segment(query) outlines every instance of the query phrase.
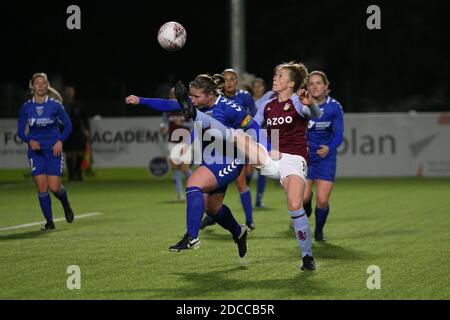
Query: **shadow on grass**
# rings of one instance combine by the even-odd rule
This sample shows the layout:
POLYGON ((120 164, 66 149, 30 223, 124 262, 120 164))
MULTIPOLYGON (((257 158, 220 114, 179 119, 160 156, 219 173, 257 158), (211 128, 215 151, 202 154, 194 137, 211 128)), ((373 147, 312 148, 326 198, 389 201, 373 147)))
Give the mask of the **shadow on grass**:
POLYGON ((299 270, 285 277, 276 279, 256 279, 250 278, 246 279, 238 278, 240 279, 233 278, 233 274, 241 272, 247 272, 246 266, 236 266, 220 271, 182 272, 172 273, 171 275, 178 278, 179 284, 179 288, 146 288, 108 291, 109 293, 118 294, 151 294, 144 297, 150 299, 222 299, 223 294, 232 294, 237 298, 243 295, 240 291, 245 291, 245 299, 255 299, 263 295, 272 299, 303 299, 307 297, 319 297, 332 294, 333 290, 326 286, 325 282, 317 279, 318 278, 314 272, 303 272, 299 270), (254 297, 249 290, 256 292, 254 297))
POLYGON ((261 207, 254 207, 253 210, 256 211, 260 212, 263 211, 275 211, 276 209, 272 207, 268 207, 265 206, 261 207))
POLYGON ((38 237, 45 236, 51 233, 57 232, 56 229, 55 230, 49 231, 45 231, 37 230, 24 232, 20 233, 6 234, 7 235, 0 234, 0 241, 15 240, 32 239, 38 237))
POLYGON ((372 239, 391 237, 403 237, 407 235, 413 235, 421 230, 417 229, 384 229, 382 230, 371 230, 367 232, 354 232, 351 234, 345 236, 346 239, 356 239, 367 240, 367 238, 372 239))
POLYGON ((177 204, 186 206, 186 201, 182 201, 174 199, 170 200, 168 200, 154 201, 155 204, 171 204, 169 205, 177 204))
POLYGON ((335 259, 353 261, 355 260, 366 259, 373 255, 364 251, 360 251, 346 247, 341 246, 333 244, 329 242, 325 241, 326 242, 313 242, 313 250, 314 256, 320 259, 335 259))

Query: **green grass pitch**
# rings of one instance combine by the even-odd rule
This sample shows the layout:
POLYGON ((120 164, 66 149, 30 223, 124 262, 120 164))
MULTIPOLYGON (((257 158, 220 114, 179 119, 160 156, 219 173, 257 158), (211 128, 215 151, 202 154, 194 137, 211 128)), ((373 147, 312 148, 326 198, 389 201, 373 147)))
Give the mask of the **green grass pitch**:
MULTIPOLYGON (((313 272, 303 272, 299 269, 300 259, 298 244, 291 230, 283 192, 274 181, 268 181, 264 202, 268 208, 254 211, 256 228, 248 237, 248 254, 243 260, 238 257, 237 249, 229 234, 217 225, 200 232, 201 249, 173 254, 166 249, 180 239, 185 230, 185 204, 172 202, 175 196, 174 187, 169 179, 150 179, 145 169, 123 170, 97 170, 97 176, 82 183, 65 183, 75 214, 98 212, 103 214, 87 218, 76 220, 70 225, 63 221, 56 223, 56 231, 45 233, 39 231, 40 226, 0 231, 0 299, 255 299, 296 300, 319 299, 450 299, 450 179, 401 178, 381 179, 338 179, 331 200, 331 211, 325 231, 328 241, 324 243, 312 243, 318 269, 313 272), (66 269, 71 265, 78 265, 81 271, 81 290, 68 290, 66 283, 69 276, 66 269), (381 289, 368 289, 367 281, 371 274, 366 271, 371 264, 380 267, 381 289)), ((22 170, 11 171, 1 170, 0 175, 0 229, 43 220, 37 199, 35 187, 30 178, 24 179, 22 170)), ((239 222, 243 223, 244 216, 236 188, 231 184, 226 200, 239 222)), ((60 203, 52 195, 52 202, 55 219, 64 217, 60 203)), ((252 191, 254 196, 256 184, 252 182, 252 191)), ((309 221, 314 229, 314 218, 309 221)))

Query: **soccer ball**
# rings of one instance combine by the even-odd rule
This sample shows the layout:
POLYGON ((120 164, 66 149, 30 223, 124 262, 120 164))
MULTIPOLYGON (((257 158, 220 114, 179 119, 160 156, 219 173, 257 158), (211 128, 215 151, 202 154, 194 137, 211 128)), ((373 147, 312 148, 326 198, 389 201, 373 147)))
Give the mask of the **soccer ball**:
POLYGON ((185 44, 187 36, 186 30, 180 23, 171 21, 166 23, 161 26, 159 30, 157 39, 162 48, 168 51, 177 51, 181 49, 185 44))

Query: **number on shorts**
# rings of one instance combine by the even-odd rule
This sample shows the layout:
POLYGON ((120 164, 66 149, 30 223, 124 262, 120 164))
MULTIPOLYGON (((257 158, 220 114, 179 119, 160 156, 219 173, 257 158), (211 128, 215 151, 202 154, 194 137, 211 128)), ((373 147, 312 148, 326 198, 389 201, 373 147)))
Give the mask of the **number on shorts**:
POLYGON ((305 177, 307 177, 307 165, 305 161, 302 161, 302 170, 305 177))

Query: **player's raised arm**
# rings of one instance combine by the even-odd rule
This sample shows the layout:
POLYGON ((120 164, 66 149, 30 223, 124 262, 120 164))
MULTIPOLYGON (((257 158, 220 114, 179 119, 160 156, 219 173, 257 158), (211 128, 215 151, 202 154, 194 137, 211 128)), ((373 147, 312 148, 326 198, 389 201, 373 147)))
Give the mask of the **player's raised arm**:
MULTIPOLYGON (((322 111, 308 91, 307 89, 302 88, 297 91, 298 101, 303 105, 299 113, 300 114, 307 117, 308 118, 318 118, 322 115, 322 111)), ((294 103, 296 102, 295 100, 294 103)))
POLYGON ((130 95, 125 98, 125 104, 139 105, 139 104, 147 106, 148 108, 156 111, 167 112, 180 111, 181 107, 177 101, 168 99, 151 98, 147 98, 139 97, 134 95, 130 95))

